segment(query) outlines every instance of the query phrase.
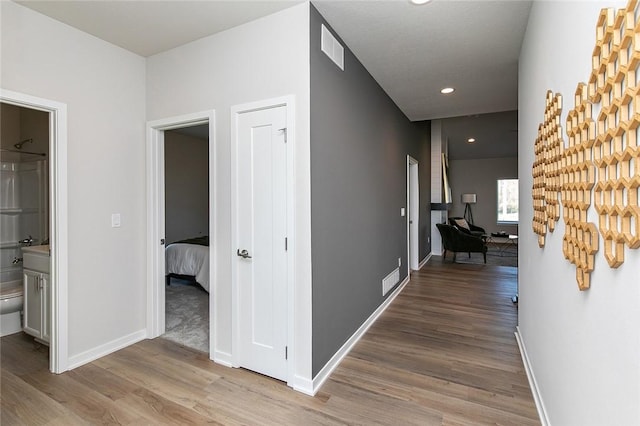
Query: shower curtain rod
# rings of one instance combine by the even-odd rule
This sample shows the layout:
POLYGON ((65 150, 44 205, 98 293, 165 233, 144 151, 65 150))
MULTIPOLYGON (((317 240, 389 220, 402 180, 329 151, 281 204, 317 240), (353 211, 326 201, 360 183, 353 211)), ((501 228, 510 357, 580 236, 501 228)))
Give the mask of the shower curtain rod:
POLYGON ((30 151, 14 150, 10 149, 0 148, 0 151, 4 152, 8 152, 24 154, 41 156, 46 157, 46 154, 44 153, 28 152, 30 151))

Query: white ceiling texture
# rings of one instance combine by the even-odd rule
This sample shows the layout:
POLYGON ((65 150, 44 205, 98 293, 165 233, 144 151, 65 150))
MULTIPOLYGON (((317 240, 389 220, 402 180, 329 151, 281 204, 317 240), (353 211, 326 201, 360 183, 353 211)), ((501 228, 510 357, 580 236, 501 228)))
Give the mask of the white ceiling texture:
MULTIPOLYGON (((445 120, 443 124, 449 138, 451 158, 485 158, 517 155, 517 114, 485 114, 517 110, 517 87, 518 59, 532 1, 516 0, 436 0, 421 6, 413 5, 409 0, 351 1, 317 0, 312 2, 381 86, 411 121, 456 117, 454 121, 445 120), (456 91, 449 95, 439 94, 442 87, 454 87, 456 91), (470 137, 476 137, 476 143, 471 151, 466 141, 470 137)), ((295 5, 301 1, 217 1, 163 0, 85 1, 29 0, 18 3, 145 57, 161 52, 295 5)))

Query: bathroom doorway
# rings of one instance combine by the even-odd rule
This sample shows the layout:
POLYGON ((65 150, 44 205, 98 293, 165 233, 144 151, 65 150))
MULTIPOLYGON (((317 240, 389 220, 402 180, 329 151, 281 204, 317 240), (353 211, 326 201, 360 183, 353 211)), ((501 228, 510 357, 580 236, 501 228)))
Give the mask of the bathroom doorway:
MULTIPOLYGON (((48 302, 48 289, 43 287, 49 282, 42 279, 40 272, 34 274, 32 285, 27 286, 23 285, 23 277, 31 272, 24 268, 25 249, 49 244, 49 188, 48 184, 49 168, 49 114, 43 111, 2 103, 0 107, 0 121, 2 125, 0 135, 0 186, 2 190, 0 197, 0 290, 2 297, 1 321, 0 328, 2 337, 23 333, 23 327, 28 323, 32 323, 31 335, 44 345, 48 344, 50 322, 41 308, 48 302), (27 316, 27 306, 31 307, 27 316)), ((43 259, 48 263, 48 257, 43 259)))
POLYGON ((25 321, 31 337, 38 333, 34 340, 43 344, 42 355, 48 354, 49 371, 60 373, 67 370, 67 286, 66 143, 66 105, 56 102, 2 89, 0 93, 0 110, 2 125, 0 139, 0 164, 2 192, 0 199, 0 269, 3 288, 11 283, 18 286, 27 280, 29 286, 23 286, 21 306, 17 308, 17 323, 7 322, 8 329, 4 330, 5 318, 3 314, 3 341, 7 338, 26 338, 23 329, 25 321), (32 262, 33 272, 22 267, 25 260, 32 262), (26 288, 28 296, 32 289, 33 295, 28 297, 23 293, 26 288), (21 315, 26 306, 27 311, 25 316, 21 315))

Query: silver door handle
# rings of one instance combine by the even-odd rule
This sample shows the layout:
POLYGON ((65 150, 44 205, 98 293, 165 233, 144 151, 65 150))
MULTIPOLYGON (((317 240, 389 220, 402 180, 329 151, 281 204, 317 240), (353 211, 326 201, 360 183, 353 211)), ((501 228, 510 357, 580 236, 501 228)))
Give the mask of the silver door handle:
POLYGON ((237 253, 237 255, 240 257, 247 259, 248 258, 252 258, 249 254, 247 250, 246 249, 241 251, 238 248, 237 253))

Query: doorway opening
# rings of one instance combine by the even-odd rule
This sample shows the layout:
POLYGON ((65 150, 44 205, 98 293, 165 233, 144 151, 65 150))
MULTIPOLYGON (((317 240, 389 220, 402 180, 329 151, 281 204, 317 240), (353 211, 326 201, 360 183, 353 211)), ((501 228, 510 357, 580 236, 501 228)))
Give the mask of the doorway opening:
POLYGON ((65 104, 16 92, 4 90, 0 93, 0 101, 2 108, 2 149, 3 191, 0 209, 3 232, 2 240, 2 268, 7 270, 7 282, 12 281, 26 283, 23 293, 21 328, 49 347, 49 370, 54 373, 62 373, 68 369, 68 324, 67 320, 68 288, 67 180, 67 116, 65 104), (32 262, 30 271, 22 267, 25 259, 32 262), (19 266, 22 272, 18 278, 12 275, 19 266), (7 115, 17 117, 18 121, 7 119, 7 115))
POLYGON ((148 265, 148 290, 147 335, 151 338, 159 337, 169 331, 167 338, 208 353, 213 360, 213 347, 214 317, 209 289, 214 290, 215 228, 215 216, 216 204, 214 192, 215 115, 213 110, 199 113, 165 119, 148 123, 148 136, 147 209, 150 220, 148 227, 149 260, 148 265), (186 304, 195 302, 199 305, 197 311, 186 304), (172 308, 171 313, 166 312, 168 302, 172 308))
POLYGON ((167 130, 164 135, 165 197, 165 237, 166 253, 165 274, 166 278, 165 295, 165 317, 166 329, 162 337, 202 352, 209 352, 209 301, 210 283, 209 242, 210 238, 209 225, 209 213, 211 205, 209 201, 209 123, 199 125, 167 130))

